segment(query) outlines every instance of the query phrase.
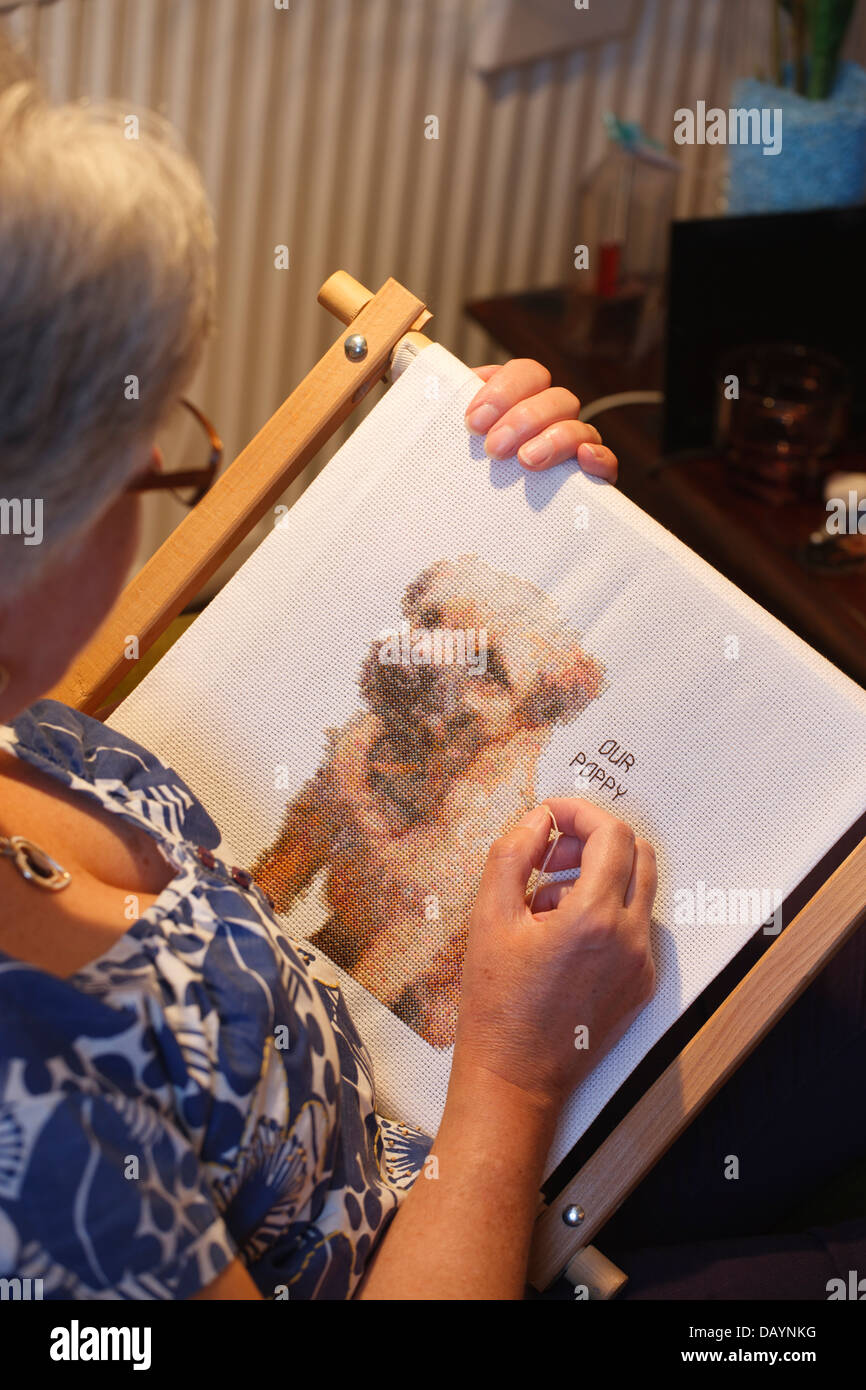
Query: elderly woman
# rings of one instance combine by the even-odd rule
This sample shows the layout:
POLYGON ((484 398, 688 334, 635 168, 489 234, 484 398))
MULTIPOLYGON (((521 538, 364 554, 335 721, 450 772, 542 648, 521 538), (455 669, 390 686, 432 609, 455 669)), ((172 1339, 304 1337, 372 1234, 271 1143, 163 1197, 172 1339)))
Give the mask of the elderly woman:
MULTIPOLYGON (((539 807, 491 850, 472 918, 454 1060, 444 1117, 434 1141, 378 1113, 370 1064, 338 992, 319 981, 256 887, 237 882, 219 856, 219 833, 189 788, 142 747, 45 696, 114 602, 136 546, 137 481, 150 470, 154 432, 193 370, 211 318, 213 230, 198 175, 167 133, 126 141, 119 117, 46 104, 0 44, 0 1277, 41 1280, 45 1298, 520 1298, 543 1164, 563 1099, 619 1036, 653 989, 648 929, 656 882, 653 851, 622 823, 580 800, 549 803, 563 833, 551 867, 582 866, 575 886, 543 889, 529 913, 523 890, 548 845, 549 809, 539 807), (591 1049, 574 1050, 574 1023, 588 1024, 591 1049), (293 1046, 273 1046, 282 1026, 293 1046)), ((839 1184, 832 1224, 801 1233, 789 1213, 815 1188, 866 1154, 866 1110, 849 1102, 862 1088, 866 1026, 866 930, 855 935, 605 1229, 603 1246, 629 1270, 629 1297, 826 1298, 849 1271, 866 1269, 866 1219, 844 1221, 839 1184), (727 1181, 726 1154, 740 1157, 740 1180, 727 1181), (802 1127, 802 1096, 808 1091, 810 1125, 802 1127)), ((518 450, 525 467, 546 467, 576 453, 583 468, 613 478, 616 461, 536 362, 489 368, 466 419, 496 456, 518 450)))
MULTIPOLYGON (((524 897, 528 877, 547 849, 550 814, 540 806, 492 849, 472 920, 454 1062, 445 1113, 435 1142, 378 1114, 369 1062, 338 993, 319 983, 255 886, 242 887, 219 858, 219 834, 200 804, 172 771, 127 739, 45 696, 117 598, 135 548, 138 500, 134 485, 150 467, 155 430, 193 371, 211 320, 214 233, 197 171, 165 132, 127 141, 119 118, 76 106, 50 107, 27 78, 13 72, 0 94, 0 486, 6 517, 0 547, 0 1274, 42 1280, 45 1298, 521 1297, 543 1165, 562 1101, 646 1003, 654 981, 647 935, 656 882, 653 851, 621 822, 580 800, 550 803, 563 834, 555 863, 583 866, 575 887, 547 889, 530 915, 524 897), (42 508, 42 538, 13 523, 38 499, 42 508), (575 1020, 589 1026, 590 1052, 573 1048, 575 1020), (278 1026, 288 1027, 292 1048, 273 1047, 278 1026)), ((519 448, 525 466, 547 467, 576 453, 587 470, 613 477, 616 461, 537 362, 487 369, 467 421, 501 457, 519 448)))

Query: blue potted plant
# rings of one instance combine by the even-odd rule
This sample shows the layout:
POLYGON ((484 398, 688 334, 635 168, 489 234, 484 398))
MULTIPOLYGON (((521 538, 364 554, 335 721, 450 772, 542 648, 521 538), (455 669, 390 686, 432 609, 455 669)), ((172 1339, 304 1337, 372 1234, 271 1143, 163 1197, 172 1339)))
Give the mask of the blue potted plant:
POLYGON ((773 82, 750 77, 734 84, 732 106, 772 112, 780 130, 777 153, 764 153, 766 142, 731 144, 729 149, 730 183, 728 210, 732 213, 774 212, 856 204, 866 198, 866 72, 857 64, 840 62, 839 55, 857 0, 773 0, 773 82))

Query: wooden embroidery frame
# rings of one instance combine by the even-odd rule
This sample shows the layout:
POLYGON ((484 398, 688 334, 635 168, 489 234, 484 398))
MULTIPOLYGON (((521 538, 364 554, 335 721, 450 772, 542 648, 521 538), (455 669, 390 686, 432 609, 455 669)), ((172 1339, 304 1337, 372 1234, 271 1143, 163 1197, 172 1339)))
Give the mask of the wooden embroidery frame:
MULTIPOLYGON (((137 635, 139 660, 272 506, 378 379, 387 378, 398 346, 408 337, 421 348, 431 341, 419 332, 432 317, 423 302, 390 277, 375 295, 341 270, 321 286, 318 301, 353 331, 340 336, 124 590, 106 619, 51 696, 94 715, 129 670, 128 635, 137 635), (363 356, 348 340, 359 335, 364 339, 363 356)), ((533 1287, 543 1291, 563 1273, 595 1298, 610 1298, 627 1278, 591 1245, 593 1237, 854 931, 866 913, 866 837, 833 872, 559 1194, 539 1209, 528 1274, 533 1287)))

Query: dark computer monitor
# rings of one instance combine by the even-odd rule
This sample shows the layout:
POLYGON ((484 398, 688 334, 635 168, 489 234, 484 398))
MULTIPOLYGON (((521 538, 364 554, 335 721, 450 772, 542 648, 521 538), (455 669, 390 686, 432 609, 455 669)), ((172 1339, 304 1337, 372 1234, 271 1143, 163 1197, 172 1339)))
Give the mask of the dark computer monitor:
POLYGON ((713 443, 716 394, 716 375, 728 350, 752 343, 787 341, 824 349, 839 358, 847 368, 852 389, 854 430, 866 425, 866 206, 796 213, 677 221, 672 226, 669 280, 663 445, 666 453, 705 448, 713 443))

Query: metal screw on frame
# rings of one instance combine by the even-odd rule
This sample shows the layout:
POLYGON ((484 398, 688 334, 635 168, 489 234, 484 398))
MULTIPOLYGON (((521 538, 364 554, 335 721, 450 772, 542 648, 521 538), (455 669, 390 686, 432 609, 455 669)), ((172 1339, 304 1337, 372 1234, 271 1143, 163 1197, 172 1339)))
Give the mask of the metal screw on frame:
POLYGON ((367 355, 368 347, 366 338, 362 335, 357 333, 348 336, 344 342, 344 348, 346 356, 350 361, 357 362, 362 361, 367 355))
POLYGON ((562 1219, 565 1224, 572 1227, 579 1226, 583 1221, 585 1217, 585 1212, 579 1205, 573 1204, 564 1208, 562 1212, 562 1219))

